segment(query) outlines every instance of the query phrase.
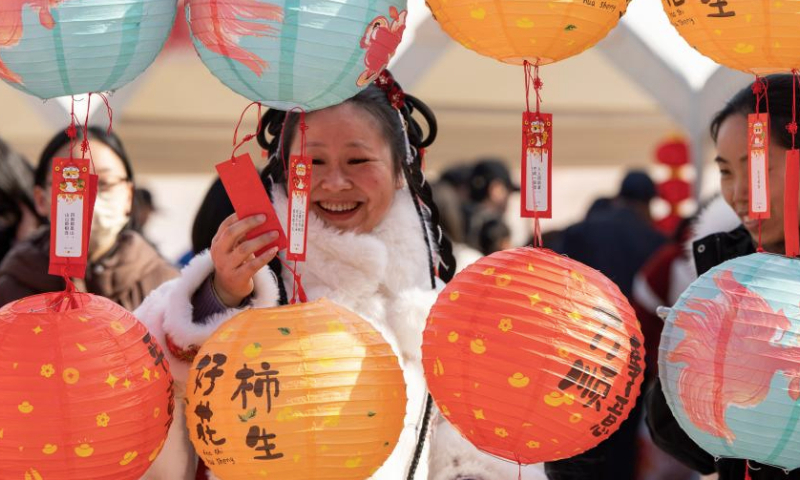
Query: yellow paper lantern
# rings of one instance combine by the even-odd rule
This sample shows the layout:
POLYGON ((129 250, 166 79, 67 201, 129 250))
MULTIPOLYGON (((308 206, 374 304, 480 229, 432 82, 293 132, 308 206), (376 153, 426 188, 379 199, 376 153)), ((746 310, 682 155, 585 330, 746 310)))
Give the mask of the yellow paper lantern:
POLYGON ((797 20, 800 9, 800 0, 787 0, 773 1, 751 0, 726 1, 714 0, 707 1, 695 0, 662 0, 663 6, 672 24, 686 41, 701 53, 722 65, 749 73, 761 75, 800 68, 800 31, 797 20))
POLYGON ((389 457, 398 441, 406 412, 405 382, 396 355, 381 335, 366 321, 349 311, 326 300, 311 303, 270 309, 251 309, 240 314, 225 324, 203 345, 194 362, 187 387, 187 423, 195 450, 214 474, 225 480, 267 478, 286 480, 360 480, 370 477, 389 457))
POLYGON ((449 36, 469 49, 509 64, 521 65, 525 60, 534 65, 546 65, 578 54, 596 44, 616 25, 628 6, 626 0, 583 0, 577 1, 527 0, 508 1, 494 0, 427 0, 434 17, 449 36))

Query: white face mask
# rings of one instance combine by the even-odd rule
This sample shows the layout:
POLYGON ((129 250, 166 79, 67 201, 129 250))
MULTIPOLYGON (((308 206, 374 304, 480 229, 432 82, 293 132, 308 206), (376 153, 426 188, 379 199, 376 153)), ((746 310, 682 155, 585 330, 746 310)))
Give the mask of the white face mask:
POLYGON ((112 192, 105 193, 99 192, 95 203, 94 210, 89 247, 90 251, 94 250, 99 247, 110 245, 115 241, 117 236, 129 222, 129 206, 124 200, 126 197, 112 192))

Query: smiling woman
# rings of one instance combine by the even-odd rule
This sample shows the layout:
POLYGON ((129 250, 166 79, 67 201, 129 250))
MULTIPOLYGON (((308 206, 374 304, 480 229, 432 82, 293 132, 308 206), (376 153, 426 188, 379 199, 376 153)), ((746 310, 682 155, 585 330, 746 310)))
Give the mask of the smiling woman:
MULTIPOLYGON (((694 242, 693 249, 698 276, 727 260, 753 253, 759 240, 767 252, 784 254, 784 233, 785 207, 784 203, 786 151, 794 146, 788 125, 794 121, 794 113, 800 104, 796 103, 794 79, 791 75, 772 75, 765 78, 768 88, 766 101, 762 100, 760 106, 761 113, 769 106, 771 139, 768 146, 771 217, 760 223, 749 216, 748 131, 748 114, 755 112, 757 101, 751 85, 737 93, 712 120, 710 131, 716 147, 716 161, 721 173, 721 189, 723 197, 740 218, 742 225, 732 231, 716 233, 694 242)), ((647 422, 656 445, 692 469, 704 474, 719 473, 719 480, 739 480, 747 475, 754 480, 800 480, 800 468, 787 473, 783 469, 735 458, 716 458, 701 448, 684 432, 668 406, 661 382, 657 380, 647 395, 647 422)), ((790 420, 775 415, 775 421, 781 424, 790 420)), ((696 228, 701 231, 706 227, 702 222, 696 228)), ((759 322, 766 322, 766 316, 761 314, 759 322)), ((743 307, 737 307, 739 317, 743 307)))
MULTIPOLYGON (((305 154, 312 158, 307 256, 296 268, 309 301, 325 297, 370 321, 399 353, 408 399, 403 429, 396 448, 372 480, 428 479, 428 459, 421 454, 431 410, 421 364, 421 341, 427 315, 439 289, 456 271, 448 240, 443 236, 431 191, 422 173, 422 155, 436 137, 437 127, 433 112, 417 98, 405 94, 387 71, 356 96, 338 105, 305 114, 305 154)), ((294 274, 281 266, 286 257, 274 249, 254 255, 276 238, 273 231, 247 241, 246 234, 266 219, 257 217, 238 219, 234 214, 220 225, 209 252, 199 254, 177 280, 154 293, 137 313, 153 332, 160 332, 169 348, 176 379, 188 378, 186 359, 218 326, 244 308, 270 308, 286 303, 295 282, 294 274)), ((290 157, 301 153, 300 114, 271 109, 262 118, 258 141, 269 154, 269 163, 261 174, 280 220, 287 221, 287 168, 290 157)), ((145 479, 193 479, 177 471, 196 462, 183 427, 174 429, 159 461, 145 479)))
MULTIPOLYGON (((394 166, 392 152, 381 131, 374 128, 370 118, 360 114, 359 107, 349 102, 308 116, 307 152, 313 159, 311 210, 327 224, 343 230, 368 232, 375 228, 385 215, 391 205, 395 192, 402 184, 394 166)), ((300 150, 300 137, 295 137, 291 149, 292 153, 300 150)))

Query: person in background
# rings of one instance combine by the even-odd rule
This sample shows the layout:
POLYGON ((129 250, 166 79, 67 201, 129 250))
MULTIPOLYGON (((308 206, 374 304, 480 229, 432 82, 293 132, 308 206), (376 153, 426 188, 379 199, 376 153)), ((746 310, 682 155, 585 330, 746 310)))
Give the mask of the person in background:
POLYGON ((13 246, 27 237, 40 226, 41 220, 36 213, 33 197, 33 169, 25 158, 13 151, 7 144, 0 140, 0 259, 1 261, 13 246))
POLYGON ((497 159, 485 159, 477 162, 474 167, 470 179, 470 199, 472 203, 466 205, 466 243, 474 249, 480 250, 480 233, 484 223, 495 218, 503 218, 507 210, 510 197, 513 192, 519 191, 519 187, 512 180, 508 169, 502 161, 497 159))
MULTIPOLYGON (((95 204, 88 250, 88 263, 85 279, 72 279, 79 291, 105 296, 131 311, 138 307, 149 293, 163 283, 177 276, 177 270, 161 257, 149 243, 129 227, 133 204, 133 169, 122 144, 117 136, 97 127, 89 127, 89 143, 98 179, 98 194, 95 204)), ((65 289, 65 279, 48 274, 50 243, 50 224, 43 226, 26 240, 15 245, 0 265, 0 305, 31 295, 65 289)), ((50 219, 51 170, 53 158, 70 157, 70 139, 65 131, 60 131, 45 147, 35 172, 33 193, 36 211, 41 217, 50 219)), ((78 156, 82 138, 79 134, 73 154, 78 156)))
POLYGON ((472 166, 462 165, 446 170, 432 188, 434 201, 439 209, 442 228, 446 236, 451 240, 453 253, 456 260, 456 270, 459 271, 478 260, 482 256, 480 252, 465 243, 465 232, 466 228, 465 207, 469 202, 469 180, 472 170, 472 166))
POLYGON ((140 188, 135 188, 133 195, 133 213, 131 219, 131 228, 138 233, 144 235, 144 229, 152 214, 156 212, 156 207, 154 203, 152 194, 149 189, 138 187, 140 188))
MULTIPOLYGON (((623 179, 618 195, 612 199, 595 201, 585 220, 566 229, 562 237, 561 253, 598 270, 615 282, 625 296, 631 300, 634 276, 658 248, 665 243, 666 238, 654 228, 650 213, 650 204, 656 195, 655 185, 648 175, 641 171, 629 171, 623 179)), ((618 430, 595 448, 569 459, 547 463, 545 467, 549 478, 563 480, 635 480, 639 455, 637 440, 642 408, 637 405, 618 430)))
MULTIPOLYGON (((792 75, 771 75, 764 78, 768 85, 766 99, 761 99, 760 111, 766 111, 768 104, 770 113, 769 174, 771 217, 760 222, 749 217, 748 114, 755 113, 757 101, 751 85, 739 91, 711 121, 710 132, 716 148, 715 160, 720 172, 720 185, 723 198, 739 217, 739 226, 729 231, 723 229, 694 242, 692 250, 697 274, 701 275, 725 261, 755 252, 759 234, 765 252, 784 254, 784 188, 785 154, 793 145, 792 137, 786 127, 793 120, 793 113, 800 104, 795 101, 792 75)), ((648 412, 647 423, 656 445, 689 467, 705 475, 718 473, 720 480, 740 480, 748 476, 753 480, 800 480, 800 468, 787 473, 781 469, 751 461, 748 473, 746 460, 725 458, 716 459, 695 443, 681 428, 667 404, 660 381, 657 379, 645 398, 648 412)), ((746 355, 748 351, 740 346, 736 353, 746 355)), ((732 341, 747 341, 732 336, 732 341)), ((789 419, 775 418, 778 423, 789 419)))
POLYGON ((479 235, 479 240, 480 250, 483 255, 489 255, 493 253, 511 248, 511 231, 501 218, 493 218, 485 221, 480 230, 479 235))
POLYGON ((449 238, 456 243, 464 243, 466 230, 465 206, 469 204, 469 183, 472 172, 472 167, 467 165, 458 165, 443 172, 438 181, 434 183, 433 188, 434 200, 440 210, 442 226, 449 238))
POLYGON ((192 248, 182 256, 178 263, 182 267, 187 265, 194 257, 211 247, 213 236, 223 221, 235 212, 231 202, 219 177, 217 177, 212 183, 199 207, 194 220, 191 233, 192 248))

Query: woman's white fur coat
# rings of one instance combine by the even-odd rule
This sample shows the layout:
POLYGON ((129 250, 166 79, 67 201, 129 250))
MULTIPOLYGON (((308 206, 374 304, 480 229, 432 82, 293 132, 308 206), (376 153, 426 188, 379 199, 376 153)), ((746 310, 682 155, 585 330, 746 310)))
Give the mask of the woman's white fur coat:
MULTIPOLYGON (((408 190, 399 190, 386 217, 371 233, 342 232, 327 226, 311 213, 309 220, 307 261, 298 265, 304 288, 309 300, 325 297, 357 313, 372 323, 384 336, 399 356, 407 385, 408 402, 404 429, 395 450, 387 461, 371 478, 375 480, 405 480, 415 448, 427 393, 421 360, 422 333, 429 310, 438 295, 430 286, 428 254, 420 223, 408 190)), ((205 252, 194 259, 183 271, 180 277, 163 285, 151 294, 135 313, 164 346, 165 333, 181 348, 202 344, 220 325, 242 310, 230 309, 212 316, 204 326, 192 323, 191 297, 213 271, 213 265, 209 253, 205 252)), ((516 477, 516 468, 480 453, 437 416, 432 422, 437 430, 433 435, 433 445, 425 449, 414 479, 449 480, 464 479, 487 480, 516 477)), ((166 351, 176 383, 176 402, 175 419, 163 451, 142 480, 193 480, 196 460, 185 423, 183 401, 189 366, 166 351)), ((255 277, 254 308, 272 307, 278 305, 278 289, 274 274, 265 267, 255 277)), ((283 223, 287 209, 285 193, 275 191, 274 196, 276 210, 283 223)), ((292 279, 290 273, 284 269, 283 280, 291 291, 292 279)), ((525 480, 545 478, 537 476, 525 476, 525 480)))

